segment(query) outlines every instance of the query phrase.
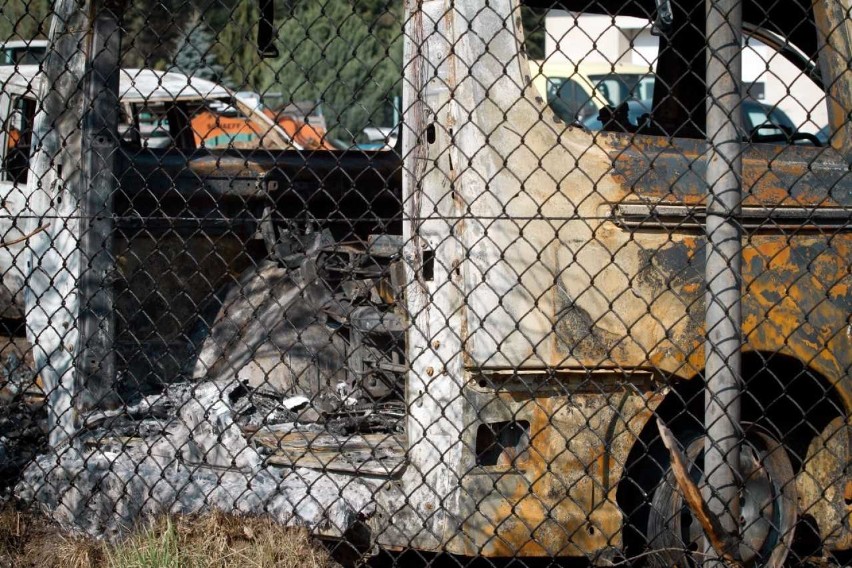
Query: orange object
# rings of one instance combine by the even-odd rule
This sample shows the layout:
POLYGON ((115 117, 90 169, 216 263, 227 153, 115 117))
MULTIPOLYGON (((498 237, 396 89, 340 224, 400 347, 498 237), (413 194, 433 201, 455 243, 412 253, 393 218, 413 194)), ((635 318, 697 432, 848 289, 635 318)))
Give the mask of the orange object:
POLYGON ((21 134, 19 130, 15 128, 10 128, 8 133, 7 144, 7 148, 11 149, 17 146, 21 138, 21 134))
POLYGON ((201 146, 202 141, 205 147, 213 149, 224 149, 229 147, 242 148, 255 148, 263 146, 263 137, 265 133, 257 123, 246 117, 229 117, 208 110, 195 114, 191 121, 191 125, 195 139, 196 145, 201 146))
POLYGON ((291 116, 278 114, 268 109, 263 109, 264 113, 279 124, 293 141, 304 149, 317 150, 315 149, 334 150, 335 148, 331 143, 326 140, 324 129, 316 127, 296 119, 291 116))

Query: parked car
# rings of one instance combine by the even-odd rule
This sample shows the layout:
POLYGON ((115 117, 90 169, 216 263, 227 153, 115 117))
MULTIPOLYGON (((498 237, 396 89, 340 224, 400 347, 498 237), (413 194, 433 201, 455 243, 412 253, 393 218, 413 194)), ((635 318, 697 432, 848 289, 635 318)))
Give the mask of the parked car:
MULTIPOLYGON (((206 80, 188 77, 180 73, 138 69, 123 69, 120 77, 121 120, 119 131, 123 145, 131 151, 156 148, 180 150, 184 154, 203 148, 210 150, 234 148, 251 149, 300 149, 280 126, 264 114, 241 102, 226 88, 206 80)), ((0 218, 0 232, 7 243, 23 235, 13 217, 24 213, 26 202, 22 186, 27 180, 37 97, 43 78, 37 65, 0 66, 0 165, 0 192, 8 214, 0 218)), ((0 289, 0 318, 23 318, 23 277, 14 262, 25 242, 0 249, 0 270, 3 274, 0 289)))
MULTIPOLYGON (((203 146, 210 149, 239 148, 301 148, 273 120, 237 97, 227 88, 212 82, 174 72, 167 72, 144 69, 123 69, 121 73, 121 118, 120 133, 125 143, 141 147, 176 147, 185 150, 203 146)), ((30 131, 35 111, 35 100, 43 78, 36 65, 0 66, 0 86, 4 99, 1 110, 4 121, 18 121, 18 126, 8 123, 9 129, 4 129, 4 138, 21 140, 15 143, 28 147, 30 131)), ((8 152, 3 152, 4 165, 10 158, 8 152)))
MULTIPOLYGON (((744 128, 749 134, 749 139, 753 142, 780 142, 786 139, 791 139, 796 142, 810 142, 816 145, 826 144, 818 135, 798 132, 797 127, 781 109, 750 99, 744 99, 741 104, 744 128)), ((640 130, 652 116, 653 101, 648 100, 629 99, 623 102, 624 107, 607 107, 612 110, 601 109, 597 115, 588 117, 582 121, 583 126, 591 131, 607 130, 624 132, 640 130)))
POLYGON ((362 134, 367 140, 354 145, 355 148, 368 151, 373 150, 388 150, 395 147, 399 139, 399 132, 398 128, 392 127, 368 127, 363 130, 362 134))
POLYGON ((576 65, 569 63, 545 61, 531 61, 530 66, 533 84, 540 94, 545 95, 548 105, 562 120, 568 123, 596 116, 599 109, 605 106, 617 106, 628 99, 651 99, 653 95, 654 76, 649 67, 634 64, 582 63, 576 65))

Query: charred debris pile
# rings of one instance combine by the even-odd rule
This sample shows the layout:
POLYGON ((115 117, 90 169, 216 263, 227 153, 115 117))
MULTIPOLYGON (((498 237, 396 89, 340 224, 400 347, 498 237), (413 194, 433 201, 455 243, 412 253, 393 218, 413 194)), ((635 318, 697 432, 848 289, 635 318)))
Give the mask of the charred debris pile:
POLYGON ((219 312, 208 328, 182 378, 115 408, 100 408, 79 414, 77 433, 55 448, 47 448, 49 394, 41 392, 36 371, 12 354, 3 371, 0 413, 0 456, 8 491, 27 501, 39 502, 63 525, 95 535, 116 536, 139 519, 163 513, 199 513, 211 510, 269 515, 282 523, 325 528, 341 534, 374 512, 373 495, 384 482, 401 471, 405 449, 404 356, 405 317, 397 300, 402 291, 401 238, 383 235, 358 243, 336 243, 326 231, 300 238, 298 247, 276 234, 275 255, 248 270, 224 292, 219 312))

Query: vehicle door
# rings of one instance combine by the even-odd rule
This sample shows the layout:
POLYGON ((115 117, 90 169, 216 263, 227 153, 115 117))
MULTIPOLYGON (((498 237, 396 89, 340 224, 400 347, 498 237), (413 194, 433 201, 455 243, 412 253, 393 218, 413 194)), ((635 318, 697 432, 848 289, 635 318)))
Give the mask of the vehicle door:
POLYGON ((16 319, 23 317, 23 286, 24 278, 19 265, 22 252, 26 245, 25 223, 27 179, 32 139, 32 130, 36 106, 34 95, 30 97, 21 94, 3 93, 0 97, 0 115, 2 119, 2 167, 0 171, 0 239, 0 269, 3 275, 0 290, 0 317, 16 319))
MULTIPOLYGON (((845 262, 834 246, 848 241, 850 183, 845 174, 847 157, 833 147, 824 147, 808 129, 815 132, 819 125, 800 122, 795 131, 778 135, 781 129, 744 131, 742 220, 744 228, 745 333, 753 350, 787 350, 800 357, 834 370, 839 363, 829 354, 843 351, 815 347, 837 344, 839 332, 827 324, 820 330, 807 324, 781 333, 762 317, 769 311, 782 321, 807 321, 809 314, 820 313, 820 321, 844 322, 844 298, 832 285, 843 280, 845 262)), ((599 139, 611 142, 615 176, 630 193, 613 211, 619 225, 638 234, 658 233, 669 236, 665 244, 646 254, 654 272, 670 287, 680 282, 678 293, 689 310, 696 330, 703 320, 701 281, 705 253, 700 235, 703 221, 705 154, 704 130, 706 90, 703 82, 704 48, 687 36, 679 38, 675 30, 660 53, 651 122, 646 126, 634 125, 633 132, 614 132, 599 139), (683 60, 694 61, 695 68, 683 69, 683 60)), ((823 91, 818 101, 811 98, 814 86, 819 87, 818 63, 804 56, 807 47, 788 60, 783 52, 771 55, 772 67, 780 77, 784 66, 799 68, 788 73, 788 95, 777 101, 766 101, 767 109, 792 101, 806 106, 807 119, 826 120, 826 95, 823 91), (796 89, 809 75, 815 79, 805 91, 796 89)), ((773 39, 767 30, 753 29, 746 34, 746 43, 773 39)), ((699 369, 703 355, 699 347, 686 353, 699 369)))

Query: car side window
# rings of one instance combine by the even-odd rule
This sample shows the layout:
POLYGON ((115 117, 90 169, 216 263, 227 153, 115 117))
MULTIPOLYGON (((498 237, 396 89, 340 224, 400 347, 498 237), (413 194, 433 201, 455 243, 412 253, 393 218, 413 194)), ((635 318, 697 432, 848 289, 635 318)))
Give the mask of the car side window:
POLYGON ((32 144, 32 130, 36 107, 35 101, 19 96, 12 99, 11 110, 4 126, 7 136, 7 142, 3 162, 3 176, 5 180, 17 183, 26 183, 32 144))
POLYGON ((256 118, 248 116, 239 109, 233 101, 210 100, 180 102, 175 104, 155 103, 133 105, 132 121, 129 116, 122 128, 122 138, 125 145, 134 148, 175 148, 186 151, 202 148, 213 150, 223 150, 232 148, 251 149, 264 147, 265 135, 273 125, 259 122, 256 118))
POLYGON ((132 147, 153 148, 166 148, 173 145, 172 137, 167 109, 165 104, 150 103, 152 104, 132 104, 132 112, 126 118, 126 123, 122 127, 121 135, 126 144, 132 147))
MULTIPOLYGON (((672 138, 704 139, 706 114, 706 55, 702 35, 695 32, 704 28, 699 11, 677 9, 680 25, 661 35, 655 34, 651 20, 614 13, 605 19, 592 5, 588 13, 551 10, 545 18, 545 43, 540 65, 542 74, 557 68, 586 69, 592 95, 584 94, 595 102, 593 116, 579 117, 588 130, 654 135, 672 138)), ((773 26, 770 21, 747 25, 743 31, 742 68, 743 100, 743 140, 755 144, 778 144, 825 145, 828 138, 828 112, 825 92, 820 82, 818 65, 814 59, 822 54, 806 41, 809 36, 800 33, 786 40, 775 32, 763 28, 773 26), (793 41, 805 42, 802 46, 794 45, 793 41)), ((566 80, 548 75, 547 100, 558 115, 568 123, 576 120, 579 109, 572 85, 561 86, 566 80)))
MULTIPOLYGON (((743 134, 743 141, 755 144, 797 144, 818 146, 825 143, 815 135, 828 122, 825 92, 800 66, 816 65, 803 59, 796 64, 772 46, 761 41, 761 30, 744 31, 743 60, 743 85, 749 85, 743 94, 741 106, 743 134)), ((703 75, 703 45, 692 43, 691 38, 674 38, 660 50, 657 60, 657 78, 650 123, 644 133, 701 139, 705 137, 705 102, 706 88, 703 75), (690 66, 683 63, 684 59, 700 62, 690 66)))

